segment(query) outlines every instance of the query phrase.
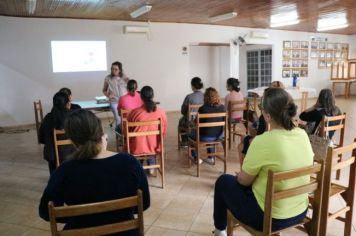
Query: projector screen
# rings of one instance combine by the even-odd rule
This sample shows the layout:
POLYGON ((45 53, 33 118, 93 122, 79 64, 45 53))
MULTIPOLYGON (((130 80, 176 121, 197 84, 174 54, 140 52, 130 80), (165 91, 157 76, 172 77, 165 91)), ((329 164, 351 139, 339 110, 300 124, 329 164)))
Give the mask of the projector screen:
POLYGON ((51 41, 52 58, 53 72, 72 72, 95 71, 107 71, 106 50, 106 41, 51 41))

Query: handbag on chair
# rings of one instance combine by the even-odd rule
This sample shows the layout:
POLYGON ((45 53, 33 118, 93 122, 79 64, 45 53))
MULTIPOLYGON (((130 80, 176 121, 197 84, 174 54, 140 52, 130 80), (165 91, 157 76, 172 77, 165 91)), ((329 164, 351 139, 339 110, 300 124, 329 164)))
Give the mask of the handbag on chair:
MULTIPOLYGON (((320 122, 317 128, 314 133, 315 134, 309 134, 309 137, 313 152, 314 152, 314 160, 323 160, 325 159, 327 155, 328 147, 331 146, 332 148, 332 142, 330 138, 329 137, 328 132, 326 132, 326 135, 320 136, 320 122)), ((328 125, 327 123, 326 126, 328 125)))

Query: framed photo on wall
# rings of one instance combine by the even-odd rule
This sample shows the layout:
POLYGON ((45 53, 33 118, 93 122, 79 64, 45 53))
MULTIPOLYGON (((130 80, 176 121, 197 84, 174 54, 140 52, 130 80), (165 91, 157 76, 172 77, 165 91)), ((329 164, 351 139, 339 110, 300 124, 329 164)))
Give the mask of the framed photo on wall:
POLYGON ((302 60, 301 63, 300 67, 307 68, 308 66, 308 60, 302 60))
POLYGON ((304 59, 308 58, 308 50, 301 50, 301 58, 305 58, 304 59))
POLYGON ((292 48, 297 49, 301 48, 300 47, 300 41, 292 41, 292 48))
POLYGON ((283 57, 288 58, 292 57, 291 56, 291 50, 283 50, 283 57))
POLYGON ((309 45, 309 42, 307 41, 301 41, 301 48, 306 49, 308 49, 309 45))
POLYGON ((318 57, 322 59, 326 58, 325 57, 325 52, 323 51, 319 51, 318 57))
POLYGON ((290 60, 283 60, 283 68, 287 68, 291 67, 291 64, 290 60))
POLYGON ((282 78, 287 78, 291 77, 290 70, 288 69, 283 69, 282 72, 282 78))
POLYGON ((324 60, 319 60, 318 62, 318 66, 321 70, 322 69, 326 68, 326 61, 324 60))
POLYGON ((298 77, 300 77, 300 70, 292 70, 292 76, 294 76, 294 75, 298 77))
POLYGON ((297 68, 300 67, 300 61, 298 60, 293 60, 292 62, 292 66, 293 68, 297 68))
POLYGON ((332 65, 332 61, 326 61, 326 67, 330 68, 332 65))
POLYGON ((310 57, 314 59, 317 58, 318 58, 318 51, 316 50, 311 50, 310 57))
POLYGON ((318 42, 311 42, 311 49, 318 49, 318 42))
POLYGON ((300 58, 300 50, 292 50, 292 58, 300 58))
POLYGON ((304 69, 300 70, 300 77, 308 77, 308 70, 307 69, 304 69))
POLYGON ((334 48, 334 43, 327 43, 327 49, 329 50, 333 50, 334 48))
POLYGON ((332 59, 333 57, 333 51, 326 51, 326 55, 325 53, 326 57, 326 59, 332 59))
POLYGON ((287 48, 287 49, 291 48, 291 41, 283 41, 283 48, 287 48))
POLYGON ((343 43, 342 46, 342 50, 347 50, 348 48, 348 44, 343 43))

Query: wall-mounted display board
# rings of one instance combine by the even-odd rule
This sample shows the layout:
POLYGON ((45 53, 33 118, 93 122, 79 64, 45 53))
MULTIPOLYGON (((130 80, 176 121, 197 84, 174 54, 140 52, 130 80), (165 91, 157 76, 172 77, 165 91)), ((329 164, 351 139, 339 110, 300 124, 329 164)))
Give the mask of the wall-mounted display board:
POLYGON ((307 41, 283 41, 283 50, 282 54, 283 58, 282 67, 282 77, 285 78, 289 78, 295 75, 298 77, 308 77, 308 69, 309 47, 309 42, 307 41))
POLYGON ((329 68, 332 66, 333 62, 342 61, 346 61, 348 58, 349 45, 345 43, 319 42, 313 41, 309 43, 311 44, 310 57, 312 59, 318 59, 318 68, 321 69, 329 68))

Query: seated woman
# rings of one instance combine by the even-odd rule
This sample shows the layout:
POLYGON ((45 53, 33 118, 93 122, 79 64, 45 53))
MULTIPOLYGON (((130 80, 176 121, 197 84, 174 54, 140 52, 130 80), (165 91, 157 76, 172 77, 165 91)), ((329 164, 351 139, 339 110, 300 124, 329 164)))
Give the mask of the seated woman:
MULTIPOLYGON (((198 111, 201 114, 214 113, 218 113, 225 112, 225 106, 220 103, 220 96, 215 88, 210 87, 205 90, 204 96, 204 101, 203 106, 200 107, 198 111)), ((200 140, 209 142, 210 141, 214 141, 220 139, 224 135, 224 131, 222 127, 204 127, 200 129, 200 140)), ((222 118, 208 118, 199 120, 201 123, 208 122, 218 122, 223 121, 222 118)), ((214 156, 209 156, 205 161, 211 164, 214 163, 214 156)), ((196 139, 196 130, 193 130, 190 136, 192 139, 196 139)), ((196 151, 192 149, 192 157, 196 160, 196 151)), ((210 153, 215 152, 211 147, 206 150, 210 153)), ((199 164, 202 162, 199 160, 199 164)))
MULTIPOLYGON (((69 110, 71 106, 70 100, 67 94, 62 92, 57 92, 53 97, 53 106, 50 113, 47 114, 41 124, 39 131, 39 139, 40 143, 44 144, 43 154, 45 159, 48 163, 49 169, 50 174, 52 174, 56 167, 55 160, 54 140, 53 133, 54 129, 64 129, 64 122, 67 117, 69 113, 69 110)), ((69 146, 64 146, 59 149, 59 156, 63 159, 74 151, 73 147, 69 146)))
MULTIPOLYGON (((232 102, 242 101, 244 100, 244 96, 243 95, 240 91, 240 83, 238 79, 232 78, 230 78, 227 80, 226 87, 229 92, 225 97, 225 107, 228 107, 229 103, 232 102)), ((240 122, 243 116, 243 111, 234 111, 229 118, 230 120, 231 118, 232 123, 235 123, 240 122)), ((236 105, 234 108, 238 108, 240 107, 236 105)), ((242 106, 243 108, 243 105, 239 105, 242 106)))
MULTIPOLYGON (((153 100, 154 96, 154 90, 149 86, 145 86, 140 90, 140 95, 143 102, 142 106, 131 111, 128 115, 127 119, 129 122, 148 121, 157 120, 161 118, 163 133, 165 136, 167 128, 167 118, 166 114, 163 110, 156 106, 156 104, 153 100)), ((138 154, 159 153, 161 149, 156 136, 145 136, 143 137, 136 137, 130 138, 130 153, 134 155, 138 154)), ((134 127, 134 132, 143 131, 147 131, 156 129, 156 126, 151 127, 149 126, 141 126, 139 127, 134 127)), ((146 160, 149 165, 154 164, 154 158, 146 160)))
MULTIPOLYGON (((316 104, 315 104, 301 113, 299 117, 299 119, 308 123, 308 126, 311 126, 311 130, 310 133, 314 134, 316 130, 324 115, 325 116, 336 116, 341 114, 341 112, 339 108, 335 105, 335 99, 333 94, 331 90, 329 89, 322 89, 319 94, 316 104)), ((337 125, 340 123, 337 121, 333 121, 329 123, 330 126, 337 125)), ((329 136, 331 139, 335 131, 330 131, 329 136)))
POLYGON ((63 88, 62 88, 58 91, 61 92, 62 92, 68 95, 69 99, 71 103, 70 110, 74 110, 81 109, 81 106, 77 104, 73 104, 72 101, 72 93, 70 89, 65 87, 63 88))
MULTIPOLYGON (((258 135, 263 134, 266 130, 266 123, 264 118, 262 114, 261 114, 257 122, 255 122, 251 125, 249 125, 250 135, 248 135, 244 137, 242 142, 238 146, 238 151, 239 155, 240 167, 242 167, 243 161, 250 145, 250 144, 255 136, 258 135)), ((284 89, 285 88, 284 84, 280 81, 273 81, 270 86, 272 88, 280 88, 284 89)), ((261 109, 260 105, 259 108, 261 109)))
POLYGON ((137 82, 134 80, 129 80, 127 83, 127 94, 120 97, 118 102, 118 106, 117 107, 119 113, 120 111, 120 109, 131 110, 142 106, 143 104, 142 100, 139 93, 136 91, 138 86, 137 87, 137 82))
MULTIPOLYGON (((255 137, 244 160, 241 172, 237 176, 229 175, 223 175, 216 181, 214 193, 214 212, 215 236, 222 235, 226 235, 227 215, 228 208, 238 220, 245 224, 262 231, 263 227, 266 184, 268 176, 268 170, 277 171, 285 171, 305 167, 313 164, 313 152, 307 134, 301 129, 295 126, 294 117, 297 111, 297 107, 290 96, 285 90, 278 88, 269 88, 264 93, 262 104, 262 113, 266 122, 270 124, 270 131, 264 133, 255 137)), ((284 228, 303 220, 306 214, 308 205, 308 196, 304 195, 288 198, 273 205, 272 216, 272 230, 276 230, 284 228)), ((282 189, 286 186, 298 186, 308 183, 310 177, 304 176, 292 180, 282 181, 278 187, 282 189)))
MULTIPOLYGON (((198 77, 194 77, 191 81, 191 88, 193 92, 193 93, 187 95, 184 100, 182 105, 181 106, 181 112, 182 116, 179 121, 178 128, 179 130, 183 130, 187 129, 189 124, 188 123, 190 119, 191 121, 191 117, 188 117, 188 113, 189 105, 202 104, 204 99, 204 95, 201 91, 202 87, 203 89, 203 84, 200 78, 198 77)), ((187 136, 183 134, 182 139, 183 143, 187 143, 187 136)))
MULTIPOLYGON (((53 201, 55 206, 83 204, 123 198, 136 195, 137 190, 141 188, 143 195, 143 208, 146 209, 150 206, 150 195, 146 176, 139 162, 129 154, 119 153, 119 154, 107 151, 107 135, 103 133, 101 122, 92 112, 85 110, 78 110, 70 114, 65 124, 65 131, 69 137, 77 147, 77 152, 73 155, 73 159, 65 162, 53 173, 42 196, 39 208, 40 217, 47 221, 49 220, 48 205, 48 201, 53 201)), ((124 210, 107 213, 84 216, 80 216, 61 220, 65 225, 64 229, 72 229, 114 223, 134 218, 135 209, 124 210)), ((118 235, 132 236, 138 235, 138 231, 129 231, 118 235)))

